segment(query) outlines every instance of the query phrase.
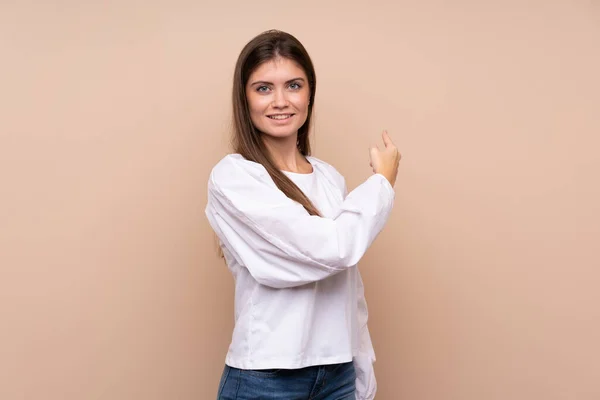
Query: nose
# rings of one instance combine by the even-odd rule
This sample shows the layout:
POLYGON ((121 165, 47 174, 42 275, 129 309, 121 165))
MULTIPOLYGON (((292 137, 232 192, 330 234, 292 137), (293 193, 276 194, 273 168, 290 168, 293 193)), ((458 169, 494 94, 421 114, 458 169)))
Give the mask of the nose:
POLYGON ((274 96, 272 104, 274 108, 284 108, 288 103, 286 93, 282 90, 277 90, 275 91, 274 92, 274 96))

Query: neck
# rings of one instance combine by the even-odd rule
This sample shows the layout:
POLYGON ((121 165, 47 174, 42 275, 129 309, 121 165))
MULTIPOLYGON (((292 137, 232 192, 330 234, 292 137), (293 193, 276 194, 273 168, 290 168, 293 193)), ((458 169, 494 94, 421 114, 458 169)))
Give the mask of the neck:
POLYGON ((306 170, 307 162, 304 156, 302 155, 297 147, 297 134, 286 138, 278 139, 264 135, 263 137, 263 141, 273 160, 277 168, 284 171, 295 172, 305 172, 306 170))

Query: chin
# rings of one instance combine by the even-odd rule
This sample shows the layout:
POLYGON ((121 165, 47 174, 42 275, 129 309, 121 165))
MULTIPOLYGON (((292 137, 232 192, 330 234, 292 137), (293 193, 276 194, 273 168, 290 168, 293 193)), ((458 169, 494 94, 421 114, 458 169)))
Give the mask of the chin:
POLYGON ((283 139, 294 136, 298 131, 298 129, 297 128, 290 130, 289 128, 284 130, 272 129, 261 129, 261 130, 265 136, 266 135, 270 137, 279 139, 283 139))

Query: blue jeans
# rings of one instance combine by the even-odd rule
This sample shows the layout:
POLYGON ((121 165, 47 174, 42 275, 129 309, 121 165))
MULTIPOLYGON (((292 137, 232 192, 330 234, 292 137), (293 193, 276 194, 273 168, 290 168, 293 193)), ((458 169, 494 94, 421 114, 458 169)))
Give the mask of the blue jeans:
POLYGON ((317 366, 291 370, 283 369, 259 370, 243 370, 226 366, 223 372, 218 391, 217 400, 355 400, 355 383, 356 375, 353 362, 339 364, 317 366))

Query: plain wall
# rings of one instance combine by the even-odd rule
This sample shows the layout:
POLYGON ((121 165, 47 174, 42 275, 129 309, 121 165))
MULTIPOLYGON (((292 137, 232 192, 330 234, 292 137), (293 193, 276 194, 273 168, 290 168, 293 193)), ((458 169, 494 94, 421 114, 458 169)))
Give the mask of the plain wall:
POLYGON ((313 57, 318 77, 313 154, 335 165, 353 188, 369 176, 368 145, 379 141, 381 129, 388 129, 403 154, 397 185, 397 199, 391 220, 361 263, 370 313, 370 327, 378 359, 379 400, 587 400, 600 399, 600 4, 596 1, 390 1, 386 2, 270 1, 3 1, 0 6, 0 394, 1 400, 154 400, 214 399, 233 324, 233 287, 231 275, 217 257, 213 234, 204 216, 207 177, 212 166, 228 151, 231 78, 236 57, 245 43, 261 31, 276 27, 298 36, 313 57))

